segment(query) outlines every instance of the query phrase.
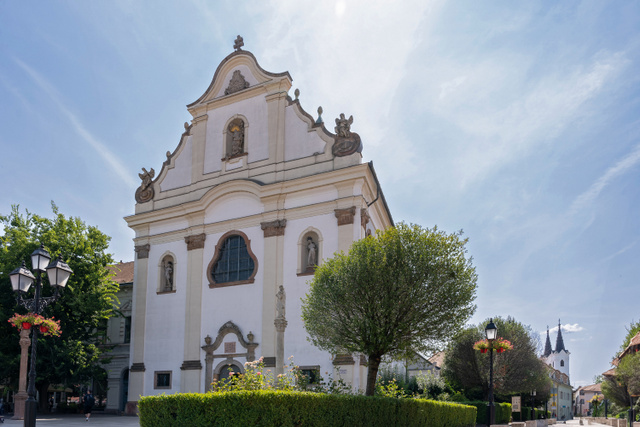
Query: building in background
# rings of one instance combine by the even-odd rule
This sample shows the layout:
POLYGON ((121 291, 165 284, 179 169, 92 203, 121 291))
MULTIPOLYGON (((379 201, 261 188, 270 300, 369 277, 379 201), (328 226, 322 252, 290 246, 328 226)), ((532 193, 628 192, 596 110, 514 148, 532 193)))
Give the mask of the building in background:
POLYGON ((104 367, 107 371, 107 400, 105 411, 119 413, 124 411, 128 397, 128 389, 131 331, 133 282, 134 272, 134 262, 121 262, 110 268, 115 275, 114 279, 121 287, 116 295, 119 302, 118 308, 121 314, 110 318, 107 325, 107 345, 113 349, 104 355, 112 360, 104 367))
POLYGON ((138 396, 180 392, 205 392, 213 380, 227 377, 231 371, 244 371, 244 363, 262 357, 267 368, 278 374, 290 355, 304 371, 332 372, 356 388, 364 388, 366 381, 366 360, 360 355, 333 355, 320 351, 307 341, 301 317, 301 300, 317 265, 337 251, 348 251, 352 242, 394 224, 372 164, 362 162, 360 137, 350 129, 354 119, 341 114, 335 121, 334 133, 324 124, 321 107, 315 119, 302 108, 298 89, 290 96, 292 80, 288 72, 274 73, 261 69, 252 53, 242 50, 243 42, 239 36, 232 52, 219 65, 208 88, 200 98, 186 107, 192 116, 174 151, 167 151, 166 160, 159 171, 143 169, 136 197, 135 214, 124 218, 135 233, 135 263, 128 413, 135 412, 138 396))
POLYGON ((575 391, 574 396, 574 412, 577 416, 582 417, 589 416, 591 413, 591 405, 590 401, 592 400, 594 396, 602 395, 601 384, 594 384, 592 385, 580 387, 575 391))
POLYGON ((572 409, 573 395, 573 391, 570 382, 570 353, 565 347, 562 332, 562 327, 559 320, 555 348, 552 348, 548 327, 547 330, 544 352, 541 358, 549 367, 549 375, 552 381, 551 395, 547 407, 551 413, 553 418, 564 420, 571 419, 573 413, 572 409))

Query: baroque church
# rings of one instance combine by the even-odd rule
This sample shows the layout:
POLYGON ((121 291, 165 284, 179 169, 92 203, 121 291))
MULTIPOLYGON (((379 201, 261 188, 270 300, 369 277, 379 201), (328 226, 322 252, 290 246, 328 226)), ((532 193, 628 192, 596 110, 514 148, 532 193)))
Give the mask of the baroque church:
POLYGON ((243 39, 238 35, 233 52, 221 61, 203 95, 186 107, 192 117, 173 152, 169 150, 159 171, 142 169, 134 214, 125 218, 135 237, 127 413, 135 413, 138 396, 180 392, 206 392, 214 379, 226 378, 230 370, 243 372, 245 362, 262 358, 266 367, 278 375, 293 354, 295 364, 305 371, 329 372, 360 389, 366 385, 366 362, 360 354, 333 355, 319 350, 308 341, 301 317, 301 299, 307 292, 316 267, 337 251, 347 251, 353 242, 394 224, 372 164, 363 162, 361 137, 351 130, 354 117, 338 116, 332 131, 323 121, 321 107, 315 119, 302 108, 297 88, 291 97, 292 78, 288 72, 272 73, 261 68, 253 54, 242 49, 243 39))
POLYGON ((549 375, 552 382, 551 391, 551 395, 548 403, 548 407, 552 414, 552 417, 564 420, 572 418, 573 392, 570 381, 570 371, 569 369, 570 353, 565 347, 562 332, 562 327, 559 320, 555 348, 556 349, 552 349, 548 326, 545 345, 543 354, 541 358, 549 367, 549 375))

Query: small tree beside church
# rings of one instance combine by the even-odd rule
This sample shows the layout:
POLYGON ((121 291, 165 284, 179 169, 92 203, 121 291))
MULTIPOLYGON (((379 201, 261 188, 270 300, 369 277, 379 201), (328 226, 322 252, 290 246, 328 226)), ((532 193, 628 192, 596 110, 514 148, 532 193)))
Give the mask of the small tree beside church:
POLYGON ((302 306, 302 316, 305 327, 314 345, 335 354, 348 353, 361 353, 368 357, 368 369, 366 395, 374 395, 376 375, 383 356, 400 357, 416 352, 428 352, 458 332, 474 312, 477 275, 466 249, 467 239, 462 237, 462 232, 448 234, 435 228, 431 229, 401 223, 396 226, 354 243, 348 254, 338 253, 332 259, 326 260, 318 267, 302 306))

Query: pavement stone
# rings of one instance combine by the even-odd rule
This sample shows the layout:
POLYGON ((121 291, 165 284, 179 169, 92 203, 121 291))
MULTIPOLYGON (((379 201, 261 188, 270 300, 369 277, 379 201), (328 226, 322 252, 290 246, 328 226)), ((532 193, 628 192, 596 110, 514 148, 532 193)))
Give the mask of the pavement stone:
MULTIPOLYGON (((109 426, 128 427, 139 426, 139 420, 137 416, 123 416, 99 413, 94 412, 87 423, 83 414, 49 414, 36 417, 36 427, 42 427, 55 426, 55 427, 78 426, 100 426, 105 427, 109 426)), ((24 426, 24 420, 13 420, 6 416, 3 426, 24 426)))

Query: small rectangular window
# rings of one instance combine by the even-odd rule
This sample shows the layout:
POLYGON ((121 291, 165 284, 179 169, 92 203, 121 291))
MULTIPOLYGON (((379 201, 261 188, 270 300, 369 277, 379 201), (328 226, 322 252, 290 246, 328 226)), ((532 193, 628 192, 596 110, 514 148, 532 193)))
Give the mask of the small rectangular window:
POLYGON ((171 389, 172 372, 170 371, 156 371, 155 374, 154 389, 171 389))
POLYGON ((125 317, 124 334, 124 338, 123 342, 126 343, 130 343, 131 337, 131 316, 127 316, 129 317, 125 317))
POLYGON ((320 366, 299 366, 298 368, 299 372, 304 379, 308 385, 314 385, 320 383, 320 366))

